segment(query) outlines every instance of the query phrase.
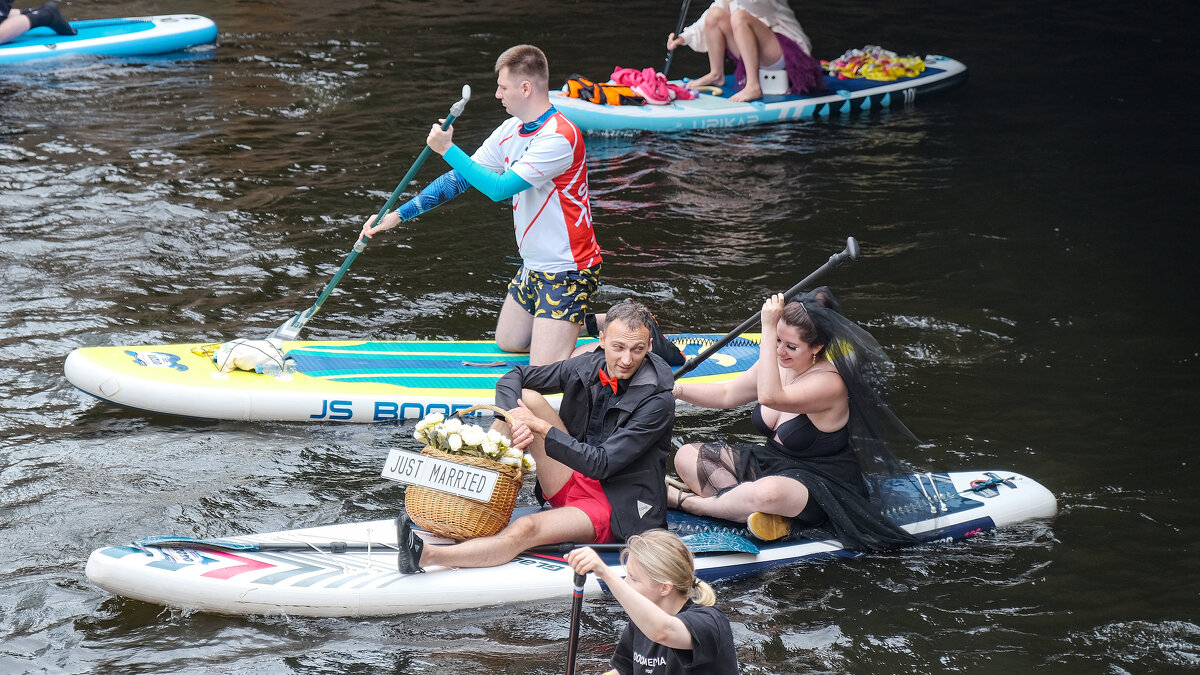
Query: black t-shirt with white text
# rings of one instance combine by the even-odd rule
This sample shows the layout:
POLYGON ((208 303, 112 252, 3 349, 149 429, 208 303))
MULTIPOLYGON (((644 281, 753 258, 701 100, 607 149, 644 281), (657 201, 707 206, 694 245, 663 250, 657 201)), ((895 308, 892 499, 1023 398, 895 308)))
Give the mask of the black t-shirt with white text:
POLYGON ((621 636, 611 663, 620 675, 737 675, 738 668, 732 634, 728 619, 722 612, 714 607, 696 604, 689 600, 676 616, 684 623, 692 637, 692 650, 678 650, 650 641, 631 620, 621 636))

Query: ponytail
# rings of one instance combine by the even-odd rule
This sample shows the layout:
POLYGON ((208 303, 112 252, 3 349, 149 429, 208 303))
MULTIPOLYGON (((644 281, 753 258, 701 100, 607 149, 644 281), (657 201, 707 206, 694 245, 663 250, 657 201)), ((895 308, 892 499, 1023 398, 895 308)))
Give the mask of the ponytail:
POLYGON ((694 558, 691 552, 677 536, 663 529, 653 529, 630 537, 621 556, 622 565, 627 565, 630 557, 635 558, 653 581, 668 584, 697 604, 712 606, 716 600, 716 594, 709 584, 695 576, 694 558))

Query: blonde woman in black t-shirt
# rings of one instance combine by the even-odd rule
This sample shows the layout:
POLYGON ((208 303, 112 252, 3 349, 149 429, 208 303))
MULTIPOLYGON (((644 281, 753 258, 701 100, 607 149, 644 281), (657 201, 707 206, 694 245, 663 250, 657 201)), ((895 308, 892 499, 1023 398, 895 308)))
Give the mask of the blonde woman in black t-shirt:
POLYGON ((651 675, 695 674, 728 675, 737 673, 738 669, 730 624, 726 616, 713 606, 716 597, 711 587, 696 577, 692 553, 677 536, 662 529, 652 529, 629 538, 621 558, 626 573, 624 577, 605 565, 597 553, 589 548, 575 549, 566 559, 578 574, 595 573, 629 614, 630 622, 622 634, 611 662, 613 667, 606 675, 631 675, 635 673, 651 675))

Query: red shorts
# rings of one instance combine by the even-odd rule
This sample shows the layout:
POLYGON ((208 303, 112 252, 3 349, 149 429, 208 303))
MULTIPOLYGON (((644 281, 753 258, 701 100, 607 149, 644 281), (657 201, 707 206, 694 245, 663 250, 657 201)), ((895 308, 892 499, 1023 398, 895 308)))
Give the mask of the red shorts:
POLYGON ((611 528, 612 508, 599 482, 574 471, 568 481, 554 496, 547 499, 548 503, 555 508, 570 506, 579 509, 585 513, 592 522, 595 532, 595 537, 592 543, 608 543, 614 541, 611 528))

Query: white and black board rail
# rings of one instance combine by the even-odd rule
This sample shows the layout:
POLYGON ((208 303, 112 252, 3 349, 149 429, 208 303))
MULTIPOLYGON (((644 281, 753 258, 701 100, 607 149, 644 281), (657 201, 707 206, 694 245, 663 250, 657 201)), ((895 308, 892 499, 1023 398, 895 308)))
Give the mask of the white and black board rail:
MULTIPOLYGON (((198 545, 192 547, 119 545, 97 549, 90 555, 85 572, 93 583, 114 595, 165 606, 222 614, 362 617, 445 611, 567 598, 573 591, 573 574, 559 553, 526 553, 501 566, 473 569, 429 568, 424 574, 406 575, 397 572, 395 523, 388 519, 227 538, 234 541, 297 544, 304 551, 232 551, 198 545), (335 554, 331 542, 346 542, 351 550, 335 554)), ((1023 521, 1054 517, 1058 506, 1052 493, 1034 480, 1010 471, 923 473, 893 480, 892 488, 908 498, 890 515, 924 542, 963 540, 1023 521)), ((758 544, 758 552, 716 551, 696 554, 697 575, 709 582, 758 573, 768 568, 815 559, 857 556, 835 540, 796 539, 758 544)), ((738 528, 732 524, 671 512, 670 526, 681 535, 738 528)), ((585 594, 596 595, 605 592, 595 577, 588 577, 585 594)), ((610 565, 619 565, 616 554, 604 553, 610 565)), ((425 534, 427 544, 449 543, 425 534)))

